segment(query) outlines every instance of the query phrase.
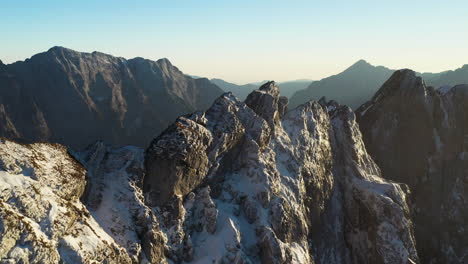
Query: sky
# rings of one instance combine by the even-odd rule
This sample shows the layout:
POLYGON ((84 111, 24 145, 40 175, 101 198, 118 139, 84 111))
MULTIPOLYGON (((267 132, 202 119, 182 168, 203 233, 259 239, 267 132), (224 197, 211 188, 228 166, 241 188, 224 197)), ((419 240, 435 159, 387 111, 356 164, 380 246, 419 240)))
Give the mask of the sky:
POLYGON ((251 0, 222 1, 218 0, 170 0, 165 1, 149 0, 99 0, 65 1, 61 0, 21 1, 6 0, 0 2, 0 58, 5 64, 24 59, 55 46, 62 46, 84 52, 100 51, 124 58, 142 57, 154 60, 166 57, 184 73, 211 78, 220 78, 237 84, 267 80, 284 81, 298 79, 310 79, 317 80, 342 71, 360 59, 364 59, 374 65, 383 65, 392 69, 409 68, 422 72, 437 72, 458 68, 468 63, 468 1, 403 1, 399 0, 385 1, 357 0, 353 1, 251 0))

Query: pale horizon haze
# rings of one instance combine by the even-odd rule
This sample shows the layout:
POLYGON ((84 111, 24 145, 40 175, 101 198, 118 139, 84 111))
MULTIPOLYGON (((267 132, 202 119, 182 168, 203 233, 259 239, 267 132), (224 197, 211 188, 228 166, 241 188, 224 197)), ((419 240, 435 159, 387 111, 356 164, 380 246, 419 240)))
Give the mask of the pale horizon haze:
POLYGON ((62 46, 84 52, 98 51, 125 58, 142 57, 153 60, 167 58, 184 73, 203 77, 216 78, 239 84, 269 80, 283 81, 301 79, 317 80, 341 72, 361 58, 374 65, 381 65, 393 69, 408 68, 421 72, 437 72, 459 68, 468 62, 468 1, 242 1, 120 1, 56 1, 46 0, 41 1, 3 1, 0 7, 1 39, 0 60, 7 64, 28 58, 37 53, 45 51, 54 46, 62 46))

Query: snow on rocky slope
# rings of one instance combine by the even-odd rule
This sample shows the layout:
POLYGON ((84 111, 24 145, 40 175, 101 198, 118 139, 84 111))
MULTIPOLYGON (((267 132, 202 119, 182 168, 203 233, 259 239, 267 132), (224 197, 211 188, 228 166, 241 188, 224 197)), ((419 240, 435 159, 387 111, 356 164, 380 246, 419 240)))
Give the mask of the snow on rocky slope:
POLYGON ((82 166, 68 154, 66 148, 60 145, 41 143, 26 145, 22 145, 2 139, 0 143, 0 255, 1 263, 132 263, 130 259, 121 246, 115 242, 113 238, 107 234, 79 199, 86 187, 85 176, 86 172, 82 166))
POLYGON ((411 70, 400 70, 395 73, 382 87, 371 100, 357 110, 357 115, 367 149, 380 167, 385 178, 408 184, 412 192, 410 203, 414 213, 415 230, 418 252, 422 263, 468 263, 468 180, 467 176, 468 170, 468 124, 467 120, 468 106, 468 85, 446 86, 439 89, 426 86, 425 82, 411 70))
POLYGON ((110 147, 99 141, 80 152, 68 153, 65 147, 46 143, 22 145, 6 140, 0 141, 0 260, 4 263, 187 263, 418 263, 407 198, 410 192, 406 186, 381 179, 380 169, 366 152, 354 114, 349 108, 332 102, 320 104, 312 101, 286 113, 288 99, 280 96, 278 88, 272 81, 250 94, 243 103, 229 92, 218 98, 208 110, 181 117, 151 143, 146 151, 136 147, 110 147))
POLYGON ((140 187, 143 179, 144 171, 143 163, 144 153, 143 149, 131 146, 122 147, 118 148, 107 146, 102 142, 97 142, 80 153, 74 153, 88 170, 88 180, 87 189, 82 199, 95 219, 116 242, 123 247, 135 263, 158 263, 165 261, 163 257, 164 238, 159 230, 157 219, 148 207, 144 203, 143 195, 140 187))
POLYGON ((172 262, 205 263, 409 263, 418 262, 407 200, 408 188, 404 185, 387 182, 380 177, 380 170, 366 152, 353 112, 347 107, 331 103, 325 106, 311 101, 285 114, 287 99, 280 96, 275 83, 271 82, 250 94, 244 103, 228 93, 219 98, 207 112, 181 117, 152 142, 145 155, 146 174, 143 185, 146 201, 158 215, 162 231, 167 237, 167 256, 172 262))

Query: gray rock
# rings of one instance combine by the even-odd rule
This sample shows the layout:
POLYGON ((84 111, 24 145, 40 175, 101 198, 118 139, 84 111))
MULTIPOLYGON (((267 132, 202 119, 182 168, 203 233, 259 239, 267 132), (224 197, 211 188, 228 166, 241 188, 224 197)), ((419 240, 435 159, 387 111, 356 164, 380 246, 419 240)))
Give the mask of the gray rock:
POLYGON ((25 142, 43 141, 60 143, 76 148, 82 148, 99 139, 115 145, 133 144, 141 147, 145 145, 179 116, 198 110, 206 110, 223 91, 207 79, 193 79, 185 75, 166 59, 152 61, 141 58, 125 59, 97 52, 83 53, 60 47, 54 47, 46 52, 35 55, 28 60, 0 66, 0 135, 25 142))
POLYGON ((186 239, 192 242, 190 261, 233 261, 240 255, 245 262, 260 263, 397 263, 418 262, 407 198, 408 192, 404 185, 388 182, 381 178, 380 170, 366 151, 354 114, 349 108, 332 101, 323 105, 311 101, 284 114, 285 103, 272 81, 248 96, 244 104, 228 93, 219 98, 205 114, 197 113, 181 118, 152 142, 146 152, 144 190, 148 200, 164 218, 169 217, 173 221, 162 221, 161 231, 169 238, 168 246, 174 253, 168 254, 171 260, 179 262, 186 251, 181 246, 186 239), (162 199, 152 196, 152 192, 171 194, 162 199), (173 213, 165 208, 181 208, 173 213), (170 180, 170 184, 157 184, 170 180), (207 228, 209 223, 217 229, 207 228), (207 186, 217 192, 209 192, 207 186))
POLYGON ((406 183, 411 191, 411 206, 415 227, 416 244, 422 263, 466 263, 466 250, 468 246, 466 219, 468 219, 467 200, 468 194, 465 187, 468 166, 465 159, 467 122, 465 117, 468 110, 468 85, 445 87, 437 90, 426 86, 425 81, 414 72, 409 70, 401 70, 396 72, 382 87, 371 100, 357 110, 358 121, 368 150, 382 170, 384 177, 391 180, 406 183))
POLYGON ((71 156, 67 152, 67 148, 55 144, 39 143, 28 145, 22 145, 6 140, 1 140, 0 146, 0 259, 15 263, 88 263, 95 262, 118 263, 132 263, 132 259, 123 247, 104 231, 87 209, 79 200, 85 189, 85 169, 71 156))

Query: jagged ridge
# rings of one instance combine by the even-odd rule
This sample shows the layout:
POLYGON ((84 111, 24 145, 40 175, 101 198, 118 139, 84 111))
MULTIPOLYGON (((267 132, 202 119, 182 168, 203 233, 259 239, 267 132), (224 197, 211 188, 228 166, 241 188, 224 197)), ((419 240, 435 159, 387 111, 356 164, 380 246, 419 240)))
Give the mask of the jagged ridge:
POLYGON ((271 81, 248 96, 244 104, 228 93, 219 98, 207 112, 179 118, 175 123, 152 142, 145 155, 146 174, 143 188, 149 204, 161 211, 160 226, 168 238, 169 259, 176 262, 183 261, 197 263, 212 261, 248 263, 395 263, 418 262, 406 198, 408 187, 386 182, 380 176, 380 171, 365 150, 353 112, 347 107, 334 104, 322 105, 312 101, 284 114, 285 99, 279 97, 278 88, 271 81))
POLYGON ((38 141, 56 142, 77 148, 82 148, 97 140, 103 140, 115 145, 133 144, 143 147, 179 116, 198 110, 206 110, 223 91, 207 79, 193 79, 185 75, 166 59, 152 61, 141 58, 125 59, 98 52, 83 53, 60 47, 54 47, 46 52, 38 54, 23 62, 18 62, 8 65, 0 65, 0 136, 31 142, 38 141))

